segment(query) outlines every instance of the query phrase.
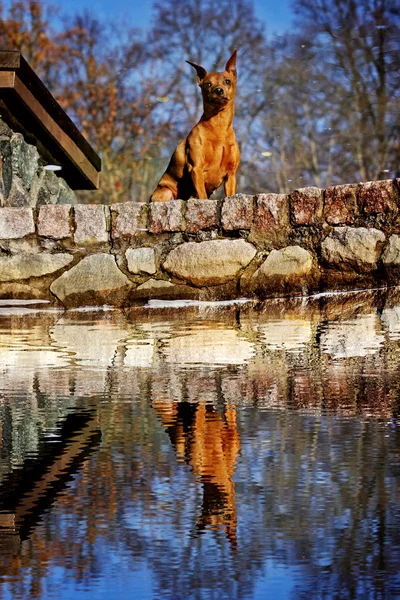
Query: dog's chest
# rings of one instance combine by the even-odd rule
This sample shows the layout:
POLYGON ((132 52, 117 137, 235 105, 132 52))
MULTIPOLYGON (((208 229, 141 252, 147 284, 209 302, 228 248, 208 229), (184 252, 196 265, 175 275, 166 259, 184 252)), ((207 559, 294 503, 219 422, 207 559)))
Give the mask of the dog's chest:
POLYGON ((228 170, 233 156, 234 145, 231 140, 223 139, 217 136, 207 142, 204 148, 204 158, 205 172, 212 173, 217 173, 228 170))

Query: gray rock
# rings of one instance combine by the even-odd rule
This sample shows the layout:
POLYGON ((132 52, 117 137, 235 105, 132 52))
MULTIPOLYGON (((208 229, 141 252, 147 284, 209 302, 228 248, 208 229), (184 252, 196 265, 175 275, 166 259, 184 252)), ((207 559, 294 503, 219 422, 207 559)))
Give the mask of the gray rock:
POLYGON ((331 233, 321 244, 321 253, 322 259, 328 266, 336 269, 351 270, 355 270, 359 272, 367 272, 375 269, 380 256, 385 238, 384 233, 376 229, 343 227, 336 227, 331 233))
POLYGON ((221 223, 224 230, 231 230, 250 229, 253 222, 254 204, 254 200, 253 196, 238 194, 237 195, 225 198, 223 202, 221 213, 221 223))
POLYGON ((238 240, 218 240, 206 241, 198 243, 192 242, 182 244, 170 252, 162 267, 174 276, 192 283, 198 286, 216 285, 228 282, 238 276, 241 270, 249 264, 256 254, 255 247, 241 239, 238 240))
POLYGON ((132 287, 130 280, 120 271, 113 256, 105 253, 101 253, 84 257, 78 264, 63 274, 51 284, 50 290, 65 306, 70 307, 93 305, 97 306, 102 305, 123 306, 126 299, 132 287))
POLYGON ((283 227, 287 228, 289 224, 288 207, 288 196, 281 194, 275 194, 270 193, 266 194, 260 194, 255 197, 256 201, 256 205, 254 219, 254 229, 260 232, 267 232, 272 229, 278 229, 283 227))
POLYGON ((8 198, 12 185, 13 173, 12 169, 11 150, 11 145, 8 139, 0 140, 0 149, 1 169, 3 193, 5 200, 8 198))
POLYGON ((159 280, 151 278, 144 283, 137 287, 130 297, 132 300, 145 299, 195 299, 199 297, 199 289, 182 284, 178 284, 163 280, 159 280))
POLYGON ((128 269, 131 273, 136 274, 143 273, 154 274, 157 269, 155 259, 155 252, 153 248, 147 247, 133 249, 129 247, 126 251, 126 256, 128 269))
POLYGON ((393 180, 385 180, 381 181, 372 181, 363 183, 359 185, 358 194, 358 198, 359 204, 365 214, 392 213, 397 213, 398 211, 396 199, 396 187, 393 180))
POLYGON ((208 200, 196 199, 190 198, 186 204, 186 230, 190 233, 196 233, 206 229, 217 228, 219 223, 218 220, 218 206, 219 202, 216 200, 208 200))
POLYGON ((59 180, 54 171, 42 170, 39 179, 35 181, 32 187, 36 189, 36 202, 33 198, 33 204, 39 206, 56 204, 59 193, 59 180))
POLYGON ((11 138, 12 161, 14 173, 22 180, 24 186, 28 191, 30 188, 37 172, 39 159, 39 154, 36 147, 30 144, 26 143, 22 135, 17 133, 11 138))
POLYGON ((400 236, 395 234, 390 236, 388 244, 382 256, 382 261, 385 266, 391 266, 400 267, 400 236))
POLYGON ((13 256, 0 257, 0 281, 3 282, 23 280, 41 276, 53 273, 63 268, 73 260, 73 256, 69 254, 21 254, 13 256))
POLYGON ((181 200, 173 200, 166 202, 158 202, 150 203, 149 208, 149 229, 152 233, 171 232, 183 231, 185 228, 184 220, 185 202, 181 200))
POLYGON ((19 239, 35 232, 35 228, 32 209, 26 207, 20 208, 8 207, 0 208, 0 239, 19 239))
POLYGON ((332 225, 347 224, 353 222, 358 213, 357 202, 357 194, 358 184, 346 184, 344 185, 330 186, 325 190, 324 209, 324 216, 328 224, 332 225))
POLYGON ((11 137, 13 134, 13 132, 7 124, 1 119, 0 120, 0 136, 3 136, 11 138, 11 137))
POLYGON ((74 208, 76 227, 74 238, 75 243, 80 244, 93 244, 105 242, 109 241, 109 236, 107 226, 107 216, 109 213, 109 207, 102 205, 76 205, 74 208))
POLYGON ((48 205, 46 206, 40 206, 38 213, 38 235, 55 239, 60 239, 67 238, 72 236, 70 223, 71 215, 71 205, 48 205))
POLYGON ((267 193, 255 196, 255 208, 253 224, 248 240, 260 249, 271 249, 288 245, 292 229, 290 225, 289 214, 289 200, 287 195, 267 193))
POLYGON ((310 273, 313 265, 312 255, 306 250, 299 246, 289 246, 279 250, 272 250, 262 265, 259 270, 263 275, 269 277, 273 276, 286 277, 306 275, 310 273))
POLYGON ((76 204, 76 197, 74 192, 68 185, 63 178, 59 177, 58 182, 59 189, 57 199, 57 204, 61 204, 72 205, 76 204))
POLYGON ((14 207, 20 207, 29 206, 30 204, 29 194, 27 190, 24 186, 20 178, 13 174, 12 186, 7 200, 7 206, 14 207))
POLYGON ((307 187, 292 191, 290 194, 290 205, 292 222, 294 226, 305 225, 311 225, 317 223, 322 216, 323 202, 323 190, 316 187, 307 187))
POLYGON ((272 294, 278 294, 282 291, 289 291, 295 292, 299 290, 306 292, 313 282, 315 275, 312 255, 306 250, 299 246, 288 246, 279 250, 272 250, 266 259, 260 267, 253 275, 245 291, 272 294))
POLYGON ((10 282, 0 283, 0 298, 11 299, 44 299, 51 301, 52 298, 48 288, 42 279, 35 279, 28 282, 10 282))
POLYGON ((147 204, 136 202, 127 202, 125 203, 119 203, 111 205, 112 227, 112 233, 113 239, 131 237, 137 234, 138 230, 142 229, 146 229, 147 204))

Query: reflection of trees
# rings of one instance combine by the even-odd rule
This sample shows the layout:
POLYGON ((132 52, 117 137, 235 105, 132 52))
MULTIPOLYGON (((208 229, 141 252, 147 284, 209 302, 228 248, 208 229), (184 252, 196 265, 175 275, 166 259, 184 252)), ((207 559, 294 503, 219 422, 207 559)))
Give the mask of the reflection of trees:
MULTIPOLYGON (((276 328, 268 324, 279 319, 281 310, 242 314, 238 324, 220 314, 217 320, 194 320, 193 331, 209 332, 211 340, 225 330, 237 332, 224 338, 236 342, 231 364, 191 364, 189 369, 171 360, 174 344, 168 342, 180 328, 179 323, 122 322, 119 317, 102 319, 91 325, 95 333, 109 327, 102 339, 111 347, 98 350, 107 364, 96 370, 86 349, 80 358, 75 328, 74 345, 69 342, 68 316, 45 332, 36 347, 61 353, 68 366, 63 367, 65 382, 57 395, 54 378, 60 376, 42 366, 30 374, 20 371, 28 387, 23 407, 18 413, 14 396, 16 372, 10 365, 1 376, 2 464, 11 469, 12 431, 20 425, 22 432, 39 418, 43 432, 66 402, 95 407, 103 442, 48 513, 42 514, 42 523, 13 555, 0 557, 0 577, 13 576, 12 597, 40 597, 44 578, 57 566, 65 579, 91 586, 114 568, 108 557, 118 557, 130 572, 146 566, 152 573, 155 592, 162 589, 164 598, 178 598, 187 590, 197 599, 212 591, 230 599, 251 597, 254 584, 264 572, 267 586, 270 567, 296 568, 294 599, 312 596, 317 588, 322 597, 396 597, 400 562, 399 507, 400 445, 398 425, 400 386, 398 375, 400 364, 394 305, 387 299, 381 320, 374 298, 350 305, 349 301, 309 307, 285 306, 286 318, 293 319, 296 327, 288 328, 280 343, 276 328), (365 326, 361 344, 347 345, 346 357, 334 359, 330 352, 343 321, 365 326), (140 348, 151 339, 151 352, 145 364, 140 348), (303 344, 299 343, 299 322, 304 320, 306 333, 303 344), (87 398, 73 396, 84 382, 87 398), (139 347, 140 366, 135 367, 135 347, 139 347), (129 366, 123 363, 129 349, 129 366), (239 351, 242 338, 246 352, 239 351)), ((191 328, 185 323, 185 347, 190 351, 191 328)), ((29 452, 29 435, 25 447, 20 444, 21 454, 29 452)))

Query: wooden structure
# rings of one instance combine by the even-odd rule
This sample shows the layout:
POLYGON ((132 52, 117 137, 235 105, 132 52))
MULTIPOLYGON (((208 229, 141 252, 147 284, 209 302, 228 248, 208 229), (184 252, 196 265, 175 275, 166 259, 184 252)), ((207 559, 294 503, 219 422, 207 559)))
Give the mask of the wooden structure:
POLYGON ((55 501, 73 475, 77 472, 88 455, 95 450, 101 439, 101 432, 99 428, 96 413, 82 410, 68 414, 60 426, 59 436, 56 444, 51 440, 42 438, 35 456, 27 458, 20 468, 12 470, 0 485, 0 552, 15 552, 22 540, 26 539, 42 515, 55 501))
POLYGON ((42 155, 50 160, 54 161, 62 167, 62 176, 72 189, 97 189, 99 184, 99 173, 101 169, 101 161, 99 157, 46 87, 18 51, 0 51, 0 87, 1 117, 14 130, 22 133, 33 141, 42 155))

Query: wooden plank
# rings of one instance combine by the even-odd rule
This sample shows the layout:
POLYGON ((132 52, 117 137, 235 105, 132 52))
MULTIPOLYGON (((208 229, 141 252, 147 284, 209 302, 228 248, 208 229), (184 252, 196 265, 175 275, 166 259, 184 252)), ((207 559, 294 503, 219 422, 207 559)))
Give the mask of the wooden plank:
POLYGON ((5 70, 12 69, 19 69, 20 65, 21 54, 17 51, 0 51, 0 70, 7 69, 5 70))
MULTIPOLYGON (((64 166, 67 179, 73 189, 92 189, 98 187, 99 175, 101 168, 101 159, 37 75, 18 51, 8 51, 0 50, 0 89, 4 89, 3 100, 7 103, 11 114, 13 113, 13 94, 17 92, 16 88, 17 84, 12 85, 12 73, 18 77, 27 90, 53 121, 57 124, 59 128, 86 158, 92 166, 87 169, 81 155, 74 152, 71 156, 59 142, 60 136, 40 140, 46 146, 47 142, 53 147, 53 154, 60 152, 67 158, 64 166), (54 150, 55 143, 58 151, 54 150)), ((30 110, 26 114, 28 122, 26 124, 24 115, 18 116, 19 107, 15 106, 16 118, 21 120, 29 132, 30 110)), ((46 126, 42 126, 38 117, 36 123, 47 137, 49 133, 46 126)), ((23 99, 17 97, 23 111, 27 105, 23 99)), ((32 134, 37 135, 36 129, 32 134)))
POLYGON ((17 70, 17 74, 28 89, 51 116, 82 151, 99 172, 101 169, 101 161, 99 157, 70 118, 62 108, 44 84, 25 60, 20 54, 20 66, 17 70))
POLYGON ((17 75, 14 73, 15 79, 14 84, 14 88, 17 93, 26 106, 41 123, 43 127, 51 137, 65 153, 71 161, 97 189, 99 184, 99 173, 78 147, 64 131, 59 126, 28 89, 17 75))
POLYGON ((11 88, 11 89, 15 87, 15 72, 11 71, 0 71, 0 88, 11 88))

